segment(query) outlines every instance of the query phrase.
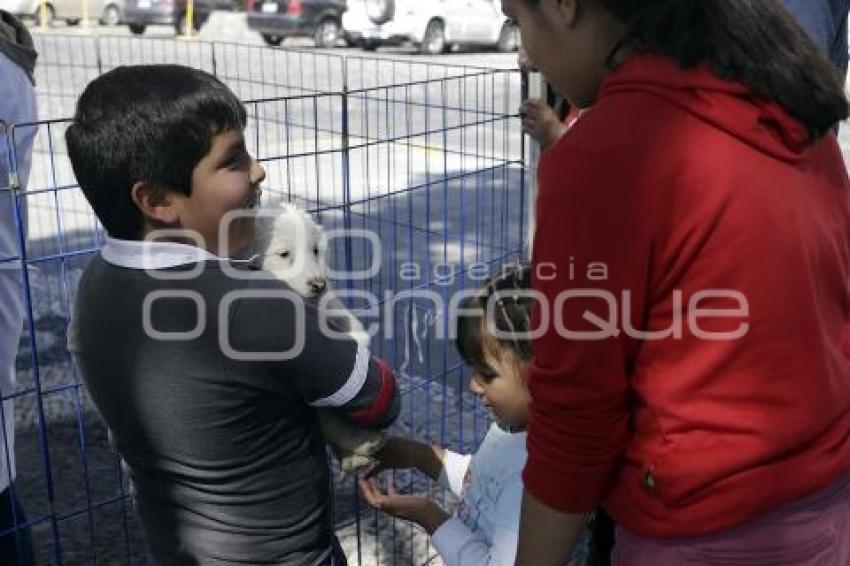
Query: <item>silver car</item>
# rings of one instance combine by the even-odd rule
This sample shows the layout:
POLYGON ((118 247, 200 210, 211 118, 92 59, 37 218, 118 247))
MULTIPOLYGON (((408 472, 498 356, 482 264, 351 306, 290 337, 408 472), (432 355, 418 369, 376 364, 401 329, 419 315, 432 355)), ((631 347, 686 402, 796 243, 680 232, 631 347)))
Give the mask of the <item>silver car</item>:
POLYGON ((86 16, 90 20, 97 20, 106 25, 116 25, 121 22, 123 11, 123 0, 45 0, 42 5, 41 0, 0 0, 0 9, 15 15, 32 19, 37 23, 41 22, 43 17, 46 24, 50 25, 56 21, 63 20, 70 25, 78 25, 86 16))
POLYGON ((517 50, 519 40, 517 27, 505 17, 501 10, 501 0, 348 0, 348 9, 343 16, 343 27, 349 40, 369 51, 383 45, 412 43, 424 54, 439 54, 453 46, 485 46, 507 52, 517 50))

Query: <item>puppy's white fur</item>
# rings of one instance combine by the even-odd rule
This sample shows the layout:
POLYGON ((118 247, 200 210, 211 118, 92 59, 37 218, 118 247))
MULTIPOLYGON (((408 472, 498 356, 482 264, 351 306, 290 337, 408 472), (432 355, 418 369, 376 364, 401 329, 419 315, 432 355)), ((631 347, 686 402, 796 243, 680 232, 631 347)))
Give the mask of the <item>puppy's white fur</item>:
POLYGON ((264 220, 258 227, 258 242, 262 268, 288 284, 294 290, 303 296, 320 298, 321 314, 329 318, 361 346, 368 347, 369 337, 359 320, 350 313, 330 288, 326 258, 327 254, 327 237, 322 227, 316 223, 309 213, 291 204, 281 207, 281 212, 270 221, 264 220))
POLYGON ((327 285, 326 253, 327 245, 323 230, 307 212, 287 203, 281 210, 280 214, 270 220, 266 219, 258 234, 258 240, 261 244, 262 267, 283 280, 298 293, 306 297, 318 295, 316 285, 327 285))
MULTIPOLYGON (((293 290, 305 297, 320 297, 320 316, 327 316, 341 332, 356 340, 361 347, 369 347, 369 337, 359 320, 350 313, 333 293, 328 282, 328 270, 326 261, 327 239, 324 231, 307 212, 293 205, 285 205, 278 214, 270 220, 264 217, 257 224, 257 249, 262 268, 288 284, 293 290)), ((350 426, 329 411, 319 410, 319 421, 326 439, 340 462, 343 474, 372 468, 377 462, 373 457, 386 442, 386 436, 381 432, 364 430, 350 426)))

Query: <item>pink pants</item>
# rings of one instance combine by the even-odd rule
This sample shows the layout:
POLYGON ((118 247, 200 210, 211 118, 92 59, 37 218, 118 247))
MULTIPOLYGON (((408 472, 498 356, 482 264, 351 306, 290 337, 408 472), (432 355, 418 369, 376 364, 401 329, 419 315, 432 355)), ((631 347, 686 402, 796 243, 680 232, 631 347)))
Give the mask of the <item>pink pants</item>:
POLYGON ((637 537, 618 527, 612 561, 615 566, 850 566, 850 476, 826 489, 769 513, 754 522, 709 536, 690 539, 660 540, 637 537))

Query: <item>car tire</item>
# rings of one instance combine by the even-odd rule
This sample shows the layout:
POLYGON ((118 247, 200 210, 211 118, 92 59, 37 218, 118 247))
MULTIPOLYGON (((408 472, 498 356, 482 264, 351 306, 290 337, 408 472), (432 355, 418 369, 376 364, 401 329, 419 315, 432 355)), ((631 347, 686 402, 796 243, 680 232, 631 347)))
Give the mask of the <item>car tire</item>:
POLYGON ((128 28, 133 35, 142 35, 145 31, 147 26, 143 24, 128 24, 128 28))
POLYGON ((120 10, 118 6, 114 4, 108 4, 104 9, 101 19, 102 24, 106 26, 116 26, 120 24, 121 18, 121 14, 120 10))
POLYGON ((373 52, 377 50, 381 45, 380 41, 374 40, 363 40, 360 44, 361 49, 368 52, 373 52))
POLYGON ((516 26, 507 22, 502 27, 497 45, 498 51, 505 53, 516 52, 519 47, 519 32, 516 26))
POLYGON ((73 27, 79 25, 80 21, 80 19, 66 19, 66 24, 71 27, 73 27))
POLYGON ((444 25, 440 20, 434 19, 429 22, 419 48, 420 53, 427 55, 436 55, 441 54, 446 51, 447 45, 444 25))
MULTIPOLYGON (((51 4, 45 4, 45 22, 48 27, 52 26, 55 20, 55 10, 51 4)), ((33 15, 35 25, 41 25, 41 6, 39 3, 39 7, 35 11, 33 15)))
POLYGON ((284 36, 279 35, 267 34, 261 34, 263 41, 269 46, 275 47, 280 46, 284 39, 284 36))
POLYGON ((394 18, 396 6, 395 5, 395 0, 366 0, 366 10, 369 18, 375 25, 382 25, 390 21, 394 18))
POLYGON ((340 23, 336 20, 332 18, 326 18, 319 23, 314 34, 314 42, 316 47, 321 48, 334 48, 343 34, 340 23))

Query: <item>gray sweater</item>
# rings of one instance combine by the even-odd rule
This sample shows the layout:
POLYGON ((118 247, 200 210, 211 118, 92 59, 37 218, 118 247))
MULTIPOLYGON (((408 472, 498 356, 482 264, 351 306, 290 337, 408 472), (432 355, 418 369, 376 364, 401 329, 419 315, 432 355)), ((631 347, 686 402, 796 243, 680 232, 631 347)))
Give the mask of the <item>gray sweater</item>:
MULTIPOLYGON (((271 294, 290 291, 285 285, 275 280, 241 281, 222 271, 223 260, 172 267, 159 272, 173 274, 202 266, 202 274, 187 280, 163 281, 141 270, 110 264, 101 255, 92 260, 80 282, 69 340, 85 384, 110 431, 113 442, 130 469, 138 510, 156 561, 169 565, 209 565, 242 564, 308 565, 325 563, 333 540, 326 450, 313 407, 329 408, 358 426, 376 428, 388 425, 398 414, 399 400, 393 376, 352 341, 330 340, 318 330, 315 305, 305 304, 300 324, 293 301, 252 298, 236 299, 220 319, 219 307, 227 294, 236 291, 271 294), (195 338, 184 340, 154 339, 144 331, 144 299, 157 291, 195 293, 206 306, 206 323, 195 338), (305 340, 299 356, 287 361, 234 359, 223 352, 219 342, 222 327, 227 326, 228 342, 237 352, 285 352, 293 346, 299 332, 305 340)), ((186 298, 161 298, 149 304, 149 327, 159 332, 188 332, 197 326, 198 304, 186 298)))

